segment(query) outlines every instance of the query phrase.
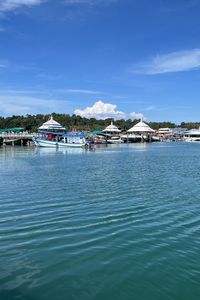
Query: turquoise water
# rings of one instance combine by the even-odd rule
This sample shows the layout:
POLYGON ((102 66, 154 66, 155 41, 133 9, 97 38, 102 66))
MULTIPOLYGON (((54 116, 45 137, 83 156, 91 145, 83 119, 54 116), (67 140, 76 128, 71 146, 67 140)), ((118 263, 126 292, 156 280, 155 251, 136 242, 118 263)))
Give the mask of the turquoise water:
POLYGON ((90 151, 76 149, 59 151, 48 149, 14 148, 0 149, 0 299, 55 300, 55 299, 78 300, 193 300, 200 300, 200 147, 198 143, 156 143, 144 145, 115 145, 90 151))

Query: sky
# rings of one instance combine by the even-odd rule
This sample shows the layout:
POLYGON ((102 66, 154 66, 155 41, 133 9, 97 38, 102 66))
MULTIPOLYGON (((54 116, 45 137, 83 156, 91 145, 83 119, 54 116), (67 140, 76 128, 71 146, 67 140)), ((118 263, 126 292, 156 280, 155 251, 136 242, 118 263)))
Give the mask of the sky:
POLYGON ((64 113, 104 119, 110 117, 117 119, 123 118, 128 119, 142 118, 148 121, 170 121, 178 123, 192 121, 200 121, 200 0, 55 0, 0 0, 0 116, 10 116, 14 115, 64 113))

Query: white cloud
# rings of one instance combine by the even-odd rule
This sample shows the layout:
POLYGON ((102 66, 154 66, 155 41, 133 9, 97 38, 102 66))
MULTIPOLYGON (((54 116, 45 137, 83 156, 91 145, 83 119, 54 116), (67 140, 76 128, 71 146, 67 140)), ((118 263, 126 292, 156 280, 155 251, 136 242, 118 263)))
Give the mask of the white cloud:
POLYGON ((71 5, 80 4, 87 4, 92 5, 96 3, 94 2, 100 2, 98 0, 94 1, 96 0, 65 0, 65 4, 71 5))
POLYGON ((11 90, 9 91, 2 91, 0 94, 0 115, 3 116, 7 116, 15 114, 16 115, 34 114, 45 113, 51 113, 53 112, 64 113, 63 108, 65 106, 67 111, 67 105, 70 102, 62 99, 54 99, 42 97, 42 95, 35 95, 30 91, 19 91, 11 90))
POLYGON ((191 49, 193 50, 179 51, 170 53, 162 55, 158 55, 154 58, 152 60, 150 63, 143 65, 138 68, 133 69, 131 70, 135 73, 148 74, 152 75, 157 74, 169 73, 174 72, 189 71, 195 69, 199 69, 200 67, 200 49, 191 49))
POLYGON ((64 93, 80 94, 87 94, 91 95, 100 94, 104 94, 101 92, 93 90, 81 89, 58 89, 57 92, 64 93))
POLYGON ((44 73, 40 73, 36 75, 36 78, 47 80, 52 81, 56 81, 61 79, 62 77, 62 75, 58 74, 60 75, 53 75, 44 73))
POLYGON ((129 115, 132 120, 139 119, 145 120, 146 119, 142 113, 133 112, 129 114, 129 115))
MULTIPOLYGON (((54 90, 50 91, 31 89, 24 90, 16 89, 1 89, 0 94, 0 116, 20 115, 31 114, 49 114, 53 112, 60 113, 68 113, 69 106, 71 106, 71 101, 53 97, 54 90)), ((145 119, 144 114, 137 112, 133 112, 129 114, 117 110, 117 105, 113 104, 105 103, 100 100, 93 105, 82 110, 77 108, 73 113, 82 117, 90 118, 103 119, 109 118, 118 119, 145 119)))
POLYGON ((0 0, 0 12, 6 12, 14 10, 19 8, 22 7, 34 6, 42 4, 45 0, 0 0))
POLYGON ((65 4, 70 5, 88 5, 92 6, 104 3, 105 4, 109 4, 113 2, 115 2, 118 0, 65 0, 65 4))
POLYGON ((106 103, 105 103, 102 101, 97 101, 95 104, 90 107, 86 107, 86 108, 82 110, 80 109, 76 109, 73 113, 82 117, 90 118, 103 119, 109 118, 120 119, 125 118, 125 113, 122 112, 117 110, 117 105, 106 103))

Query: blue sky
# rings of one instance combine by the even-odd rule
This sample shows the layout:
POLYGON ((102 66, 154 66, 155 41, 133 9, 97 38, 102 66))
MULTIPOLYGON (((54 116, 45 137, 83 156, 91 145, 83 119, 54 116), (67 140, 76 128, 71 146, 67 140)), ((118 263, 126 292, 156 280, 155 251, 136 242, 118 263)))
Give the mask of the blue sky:
POLYGON ((178 123, 182 121, 200 121, 200 16, 200 0, 66 0, 0 0, 0 116, 6 116, 16 114, 20 115, 42 113, 49 114, 53 112, 73 114, 74 112, 83 116, 102 118, 110 117, 119 118, 138 118, 143 117, 149 121, 173 121, 178 123))

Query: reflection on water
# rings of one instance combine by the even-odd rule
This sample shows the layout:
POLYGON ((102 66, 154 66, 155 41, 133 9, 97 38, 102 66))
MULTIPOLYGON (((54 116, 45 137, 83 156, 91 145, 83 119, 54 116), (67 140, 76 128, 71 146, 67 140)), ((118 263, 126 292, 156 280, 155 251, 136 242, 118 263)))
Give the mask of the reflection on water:
POLYGON ((8 146, 3 146, 1 147, 0 148, 0 161, 3 158, 12 158, 22 156, 30 157, 28 156, 34 155, 35 147, 28 147, 14 146, 16 147, 8 146))
POLYGON ((0 159, 4 158, 13 157, 11 158, 17 157, 24 156, 28 157, 32 155, 42 155, 40 156, 49 155, 65 155, 69 154, 71 155, 76 154, 74 155, 80 154, 80 155, 91 152, 109 152, 118 151, 116 152, 125 151, 145 151, 149 148, 149 144, 147 143, 137 143, 135 144, 121 144, 117 145, 113 144, 105 145, 94 145, 90 148, 73 148, 69 147, 63 148, 58 148, 32 147, 25 147, 17 146, 13 147, 9 146, 4 147, 0 147, 0 159))
POLYGON ((70 155, 77 154, 82 154, 87 150, 83 148, 66 148, 48 148, 36 147, 35 150, 35 155, 42 155, 40 156, 47 155, 57 155, 61 154, 65 155, 70 154, 70 155))

